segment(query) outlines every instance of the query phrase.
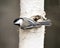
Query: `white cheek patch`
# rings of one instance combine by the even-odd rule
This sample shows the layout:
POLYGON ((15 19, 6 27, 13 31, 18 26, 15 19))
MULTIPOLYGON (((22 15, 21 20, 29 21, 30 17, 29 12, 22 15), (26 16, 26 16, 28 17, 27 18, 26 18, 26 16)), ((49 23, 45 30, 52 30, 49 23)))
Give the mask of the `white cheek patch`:
POLYGON ((15 24, 19 24, 22 25, 23 24, 23 20, 21 19, 16 22, 15 23, 15 24))

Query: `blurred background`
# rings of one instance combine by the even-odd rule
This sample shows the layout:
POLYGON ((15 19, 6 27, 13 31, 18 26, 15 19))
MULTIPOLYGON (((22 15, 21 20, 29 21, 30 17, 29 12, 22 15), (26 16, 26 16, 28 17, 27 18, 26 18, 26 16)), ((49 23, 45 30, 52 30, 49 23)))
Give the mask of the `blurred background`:
POLYGON ((18 48, 18 27, 13 24, 14 19, 18 18, 19 16, 19 8, 20 10, 19 5, 19 0, 0 0, 0 48, 18 48))
MULTIPOLYGON (((18 12, 20 11, 19 4, 19 0, 0 0, 0 48, 18 48, 18 40, 19 42, 18 38, 19 34, 18 31, 18 27, 13 24, 14 19, 18 18, 20 13, 18 12)), ((45 10, 47 14, 46 17, 52 20, 52 26, 48 27, 46 27, 45 41, 45 48, 60 48, 60 15, 59 17, 60 13, 60 0, 45 0, 45 10)))
POLYGON ((46 16, 47 18, 52 20, 52 26, 48 27, 46 27, 46 32, 45 36, 46 34, 45 41, 45 48, 60 48, 60 0, 45 0, 45 10, 47 14, 46 16))

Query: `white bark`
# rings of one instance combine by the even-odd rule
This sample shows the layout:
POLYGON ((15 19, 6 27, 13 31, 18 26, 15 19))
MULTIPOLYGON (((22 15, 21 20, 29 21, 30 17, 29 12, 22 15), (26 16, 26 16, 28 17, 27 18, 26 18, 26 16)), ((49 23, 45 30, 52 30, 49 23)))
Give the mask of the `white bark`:
MULTIPOLYGON (((19 29, 19 48, 44 48, 44 36, 45 30, 45 26, 41 26, 40 28, 36 28, 25 30, 19 29)), ((46 16, 42 13, 44 13, 44 0, 20 0, 20 9, 21 9, 20 13, 20 17, 25 17, 30 18, 32 16, 36 15, 40 15, 44 17, 46 16)))

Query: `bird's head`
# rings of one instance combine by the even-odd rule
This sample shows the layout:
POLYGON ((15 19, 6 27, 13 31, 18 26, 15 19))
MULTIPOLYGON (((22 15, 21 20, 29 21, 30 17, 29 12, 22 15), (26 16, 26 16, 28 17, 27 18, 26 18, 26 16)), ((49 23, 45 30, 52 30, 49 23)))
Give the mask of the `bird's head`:
POLYGON ((14 20, 14 24, 20 26, 22 26, 23 22, 23 18, 18 18, 14 20))

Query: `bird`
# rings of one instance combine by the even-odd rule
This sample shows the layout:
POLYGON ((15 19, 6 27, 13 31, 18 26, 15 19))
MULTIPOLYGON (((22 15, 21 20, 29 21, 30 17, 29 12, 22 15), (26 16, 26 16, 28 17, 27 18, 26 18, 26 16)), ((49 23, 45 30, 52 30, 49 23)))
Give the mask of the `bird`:
POLYGON ((38 28, 42 26, 42 25, 46 25, 47 26, 51 25, 51 21, 49 20, 44 20, 41 22, 37 22, 29 18, 25 17, 21 18, 19 18, 15 19, 13 23, 16 25, 17 25, 22 29, 27 29, 38 28))
POLYGON ((32 28, 35 26, 36 26, 36 22, 28 18, 24 17, 25 18, 18 18, 14 20, 14 24, 20 26, 21 29, 32 28))

